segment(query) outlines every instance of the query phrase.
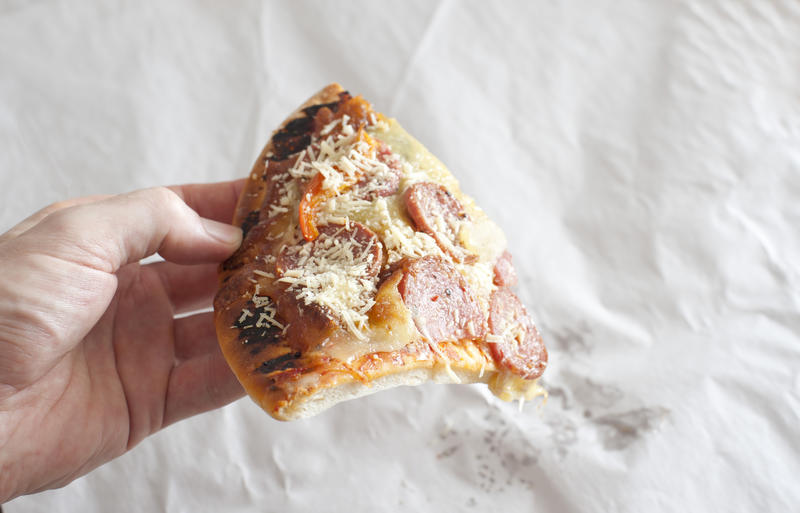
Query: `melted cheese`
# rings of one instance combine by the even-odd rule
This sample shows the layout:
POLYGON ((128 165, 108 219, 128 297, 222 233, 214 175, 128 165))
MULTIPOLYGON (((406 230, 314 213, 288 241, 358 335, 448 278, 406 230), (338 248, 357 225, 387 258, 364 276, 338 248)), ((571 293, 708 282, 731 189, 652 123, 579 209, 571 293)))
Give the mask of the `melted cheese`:
POLYGON ((409 134, 393 119, 388 119, 386 128, 376 133, 377 137, 389 145, 393 153, 399 155, 405 163, 403 167, 404 175, 401 184, 401 191, 416 182, 427 181, 438 183, 453 191, 460 191, 457 180, 447 170, 445 166, 421 144, 409 134))
POLYGON ((370 336, 368 340, 338 339, 333 343, 326 344, 325 348, 329 355, 347 363, 366 354, 381 352, 388 352, 400 350, 410 342, 419 339, 420 335, 408 309, 404 307, 397 285, 402 276, 397 275, 392 277, 383 283, 375 296, 375 303, 367 314, 369 318, 370 336))
POLYGON ((545 403, 547 399, 547 392, 538 382, 538 380, 525 380, 505 370, 501 370, 491 377, 488 382, 489 390, 496 396, 502 400, 511 402, 515 400, 528 401, 540 396, 544 397, 545 403))

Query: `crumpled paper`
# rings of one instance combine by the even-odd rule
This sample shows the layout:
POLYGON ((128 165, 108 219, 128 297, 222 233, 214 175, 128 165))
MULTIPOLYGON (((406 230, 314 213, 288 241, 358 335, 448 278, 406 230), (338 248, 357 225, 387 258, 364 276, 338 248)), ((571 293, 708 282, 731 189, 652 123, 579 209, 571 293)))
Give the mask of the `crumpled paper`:
POLYGON ((800 270, 800 11, 795 1, 726 2, 720 1, 430 2, 125 2, 116 4, 0 1, 0 183, 5 194, 0 211, 0 229, 6 229, 37 208, 67 197, 171 183, 213 181, 245 176, 274 125, 310 94, 332 80, 364 96, 401 123, 449 166, 464 188, 506 230, 520 277, 520 295, 536 318, 550 351, 547 404, 503 404, 480 386, 433 385, 393 390, 341 405, 317 417, 292 423, 276 423, 247 399, 167 428, 119 459, 61 489, 17 499, 4 506, 6 512, 113 511, 787 511, 800 504, 800 427, 800 270))

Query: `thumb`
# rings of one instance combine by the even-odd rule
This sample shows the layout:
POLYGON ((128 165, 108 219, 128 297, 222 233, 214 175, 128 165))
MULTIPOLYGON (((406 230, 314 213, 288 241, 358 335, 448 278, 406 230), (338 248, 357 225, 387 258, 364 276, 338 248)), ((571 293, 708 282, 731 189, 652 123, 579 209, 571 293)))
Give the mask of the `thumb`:
POLYGON ((202 218, 176 194, 167 188, 158 187, 115 196, 101 201, 67 208, 51 214, 26 234, 42 253, 59 252, 57 257, 113 274, 125 264, 136 262, 157 252, 168 261, 187 264, 221 261, 230 255, 241 243, 242 235, 240 228, 208 219, 202 218))

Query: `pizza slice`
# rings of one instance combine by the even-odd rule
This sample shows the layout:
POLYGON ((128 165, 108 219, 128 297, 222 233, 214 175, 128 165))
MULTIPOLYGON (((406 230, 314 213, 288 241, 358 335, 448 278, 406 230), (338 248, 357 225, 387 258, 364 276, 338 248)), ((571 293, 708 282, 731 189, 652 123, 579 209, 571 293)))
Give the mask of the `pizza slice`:
POLYGON ((444 383, 484 382, 503 400, 529 399, 544 393, 536 381, 547 365, 547 352, 532 320, 513 290, 517 280, 503 232, 465 195, 448 169, 394 121, 378 113, 362 97, 353 97, 335 83, 318 92, 281 124, 257 160, 238 203, 233 223, 241 226, 245 237, 239 250, 220 266, 220 287, 214 301, 216 330, 225 358, 250 396, 275 419, 290 420, 314 415, 339 402, 400 385, 416 385, 428 381, 444 383))

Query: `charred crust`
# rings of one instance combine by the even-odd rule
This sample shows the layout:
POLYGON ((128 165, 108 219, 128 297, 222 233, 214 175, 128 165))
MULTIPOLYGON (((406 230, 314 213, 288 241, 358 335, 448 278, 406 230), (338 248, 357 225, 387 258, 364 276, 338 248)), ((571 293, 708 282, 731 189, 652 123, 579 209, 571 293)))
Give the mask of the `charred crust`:
POLYGON ((269 374, 276 371, 283 371, 288 369, 297 368, 297 361, 302 355, 300 351, 291 352, 291 351, 282 355, 263 362, 257 369, 258 372, 264 374, 269 374))
POLYGON ((260 210, 253 210, 247 214, 246 218, 241 222, 241 228, 243 232, 243 236, 247 236, 248 233, 252 227, 258 223, 260 215, 260 210))
POLYGON ((233 326, 239 330, 238 339, 242 345, 247 346, 251 354, 255 355, 262 351, 268 345, 279 343, 282 330, 272 325, 256 327, 255 324, 264 310, 256 307, 252 300, 246 303, 245 308, 253 314, 242 319, 237 319, 233 326))
POLYGON ((338 109, 339 101, 334 102, 322 104, 313 105, 305 108, 303 111, 309 118, 313 118, 320 109, 324 108, 328 108, 334 112, 338 109))
POLYGON ((240 268, 245 264, 244 258, 245 252, 242 246, 239 247, 233 255, 224 261, 221 265, 223 271, 232 271, 240 268))
POLYGON ((307 134, 311 130, 313 123, 313 118, 308 116, 304 116, 292 120, 286 124, 284 128, 280 130, 279 134, 286 134, 294 136, 303 135, 307 134))
POLYGON ((290 121, 281 129, 272 136, 273 155, 268 158, 273 161, 279 161, 283 160, 307 147, 311 142, 311 133, 313 129, 313 123, 314 117, 322 108, 327 108, 334 112, 338 111, 340 105, 351 98, 350 94, 346 91, 339 93, 339 100, 335 102, 326 103, 314 105, 304 108, 302 111, 304 115, 290 121))
POLYGON ((273 136, 272 141, 275 153, 273 160, 283 160, 307 147, 311 141, 311 134, 299 135, 295 135, 279 132, 273 136))

